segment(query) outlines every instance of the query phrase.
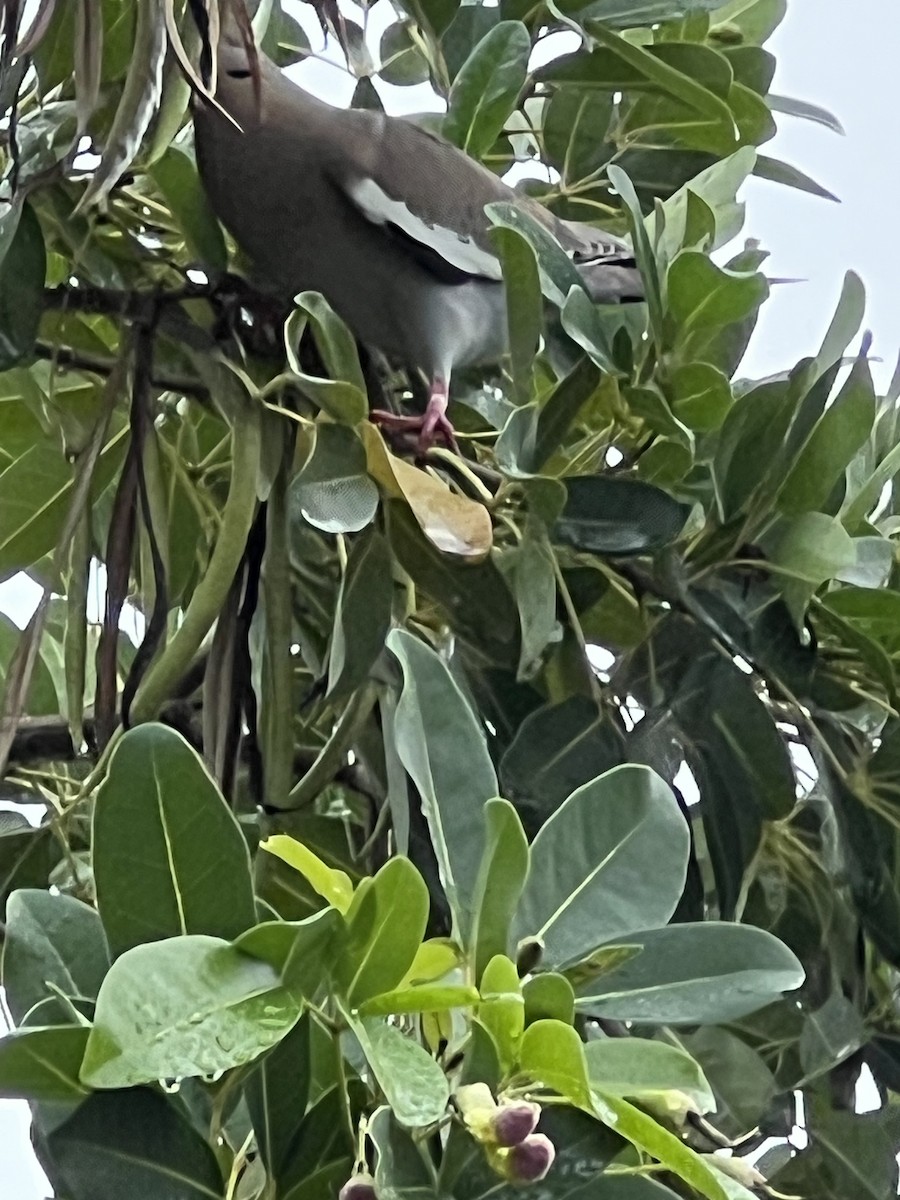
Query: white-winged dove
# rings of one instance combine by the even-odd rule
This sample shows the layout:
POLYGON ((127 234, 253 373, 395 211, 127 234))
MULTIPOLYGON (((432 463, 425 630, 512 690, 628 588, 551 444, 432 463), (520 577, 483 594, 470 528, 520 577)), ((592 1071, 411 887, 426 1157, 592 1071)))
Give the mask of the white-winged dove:
POLYGON ((425 373, 430 381, 428 407, 420 422, 422 444, 453 433, 445 414, 453 368, 499 362, 507 346, 506 305, 500 263, 490 241, 486 204, 511 200, 551 231, 580 269, 592 298, 603 303, 641 298, 643 289, 628 245, 590 225, 560 220, 538 203, 518 193, 457 148, 407 120, 369 111, 337 109, 310 96, 259 53, 259 100, 247 53, 237 34, 220 40, 216 100, 236 121, 239 129, 208 103, 199 105, 194 116, 197 163, 214 211, 250 260, 257 285, 288 300, 305 289, 321 292, 362 343, 425 373))

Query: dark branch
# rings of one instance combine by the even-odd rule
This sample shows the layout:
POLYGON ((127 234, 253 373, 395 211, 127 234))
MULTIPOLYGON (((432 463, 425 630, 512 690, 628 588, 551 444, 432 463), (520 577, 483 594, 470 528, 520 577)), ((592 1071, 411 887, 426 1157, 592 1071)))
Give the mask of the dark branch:
MULTIPOLYGON (((84 371, 105 377, 109 376, 116 364, 115 360, 90 355, 78 352, 67 346, 58 346, 43 342, 37 342, 34 351, 37 358, 48 361, 60 367, 84 371)), ((154 374, 152 384, 156 389, 170 391, 203 400, 208 399, 208 390, 199 380, 154 374)))

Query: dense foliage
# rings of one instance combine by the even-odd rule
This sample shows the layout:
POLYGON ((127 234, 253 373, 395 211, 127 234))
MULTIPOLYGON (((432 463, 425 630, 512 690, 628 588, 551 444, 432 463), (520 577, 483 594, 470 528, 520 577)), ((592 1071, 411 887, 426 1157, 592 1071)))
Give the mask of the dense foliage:
MULTIPOLYGON (((314 9, 357 80, 354 104, 378 107, 380 85, 430 83, 448 111, 425 119, 497 172, 527 162, 528 188, 556 210, 632 237, 647 304, 594 308, 556 243, 510 205, 491 212, 508 288, 511 352, 502 374, 455 379, 456 446, 415 458, 365 419, 369 404, 419 403, 422 385, 359 350, 321 297, 305 293, 286 322, 239 280, 240 262, 205 204, 192 156, 190 102, 201 104, 222 0, 45 0, 31 8, 6 0, 0 70, 4 155, 0 216, 0 579, 25 570, 45 590, 26 630, 0 616, 0 798, 0 885, 5 906, 3 982, 15 1030, 0 1042, 0 1095, 32 1102, 35 1147, 59 1200, 331 1197, 356 1172, 348 1197, 504 1199, 527 1180, 541 1200, 747 1197, 767 1190, 818 1197, 895 1196, 900 1115, 900 734, 894 658, 900 651, 900 580, 896 567, 899 382, 877 397, 866 356, 845 360, 865 316, 862 284, 851 273, 821 349, 765 381, 741 379, 738 368, 769 288, 757 243, 720 253, 742 229, 741 186, 749 175, 826 194, 794 168, 761 153, 781 112, 836 123, 813 106, 769 93, 775 61, 763 46, 783 16, 785 0, 502 0, 498 7, 444 0, 398 0, 377 61, 364 10, 314 9), (103 620, 87 620, 94 562, 106 569, 103 620), (118 628, 128 605, 144 631, 137 650, 118 628), (14 806, 41 805, 36 828, 14 806), (857 1112, 860 1078, 876 1098, 857 1112), (567 30, 564 55, 545 40, 567 30)), ((278 0, 255 14, 260 44, 285 67, 311 53, 306 33, 278 0)))

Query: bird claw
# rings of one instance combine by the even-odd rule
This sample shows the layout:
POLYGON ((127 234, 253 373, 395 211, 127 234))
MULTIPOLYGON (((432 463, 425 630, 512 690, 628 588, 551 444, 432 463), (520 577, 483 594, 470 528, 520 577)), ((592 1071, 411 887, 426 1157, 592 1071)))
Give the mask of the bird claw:
POLYGON ((395 432, 404 436, 417 434, 415 445, 419 454, 423 455, 436 444, 444 443, 451 449, 456 449, 455 432, 453 426, 443 412, 430 408, 420 416, 399 415, 385 410, 374 410, 370 412, 370 419, 388 432, 395 432))

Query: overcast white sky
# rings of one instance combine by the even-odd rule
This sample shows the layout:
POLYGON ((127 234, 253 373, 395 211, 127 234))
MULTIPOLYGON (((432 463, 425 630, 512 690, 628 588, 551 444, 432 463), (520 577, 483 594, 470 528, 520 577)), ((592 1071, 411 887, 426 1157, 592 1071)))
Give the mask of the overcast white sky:
MULTIPOLYGON (((742 373, 758 377, 794 365, 799 358, 816 350, 836 304, 844 272, 851 267, 863 277, 870 298, 866 324, 874 333, 873 353, 885 361, 873 369, 880 384, 890 379, 900 344, 900 245, 896 216, 900 195, 900 105, 897 100, 900 66, 900 3, 891 0, 790 0, 789 15, 770 46, 780 61, 773 90, 824 105, 837 115, 846 129, 845 139, 809 123, 781 116, 779 136, 765 150, 801 168, 842 199, 840 206, 768 183, 751 181, 744 194, 749 207, 745 235, 758 238, 773 254, 766 268, 774 275, 805 279, 804 283, 777 288, 764 312, 742 373)), ((0 1191, 13 1200, 42 1200, 49 1192, 30 1151, 26 1105, 0 1100, 0 1191)), ((28 588, 12 581, 0 586, 0 608, 24 624, 28 588)), ((327 68, 315 73, 316 88, 342 98, 348 91, 338 72, 327 68)))

